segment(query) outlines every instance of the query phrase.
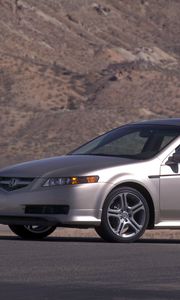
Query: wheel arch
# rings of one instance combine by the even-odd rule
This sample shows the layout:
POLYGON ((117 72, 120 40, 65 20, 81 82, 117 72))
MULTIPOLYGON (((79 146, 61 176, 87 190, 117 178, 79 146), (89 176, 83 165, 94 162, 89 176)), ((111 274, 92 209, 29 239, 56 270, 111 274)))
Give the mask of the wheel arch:
POLYGON ((149 209, 149 216, 150 214, 149 222, 147 228, 148 229, 152 229, 154 228, 155 218, 155 211, 153 201, 151 196, 147 189, 145 187, 138 183, 132 182, 125 182, 123 183, 118 185, 113 188, 112 191, 120 187, 130 187, 135 189, 141 193, 147 201, 147 202, 149 209))

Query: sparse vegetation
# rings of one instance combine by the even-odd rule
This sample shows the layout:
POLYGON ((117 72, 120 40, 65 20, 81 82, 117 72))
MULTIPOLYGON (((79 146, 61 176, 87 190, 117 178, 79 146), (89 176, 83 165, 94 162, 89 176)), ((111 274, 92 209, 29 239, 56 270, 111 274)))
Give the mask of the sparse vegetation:
POLYGON ((0 42, 0 105, 1 113, 0 124, 1 128, 0 143, 1 166, 19 161, 63 154, 91 138, 123 123, 139 119, 179 116, 180 112, 180 62, 179 39, 180 17, 179 19, 180 2, 175 0, 170 1, 142 0, 133 1, 129 0, 99 0, 93 3, 89 0, 85 1, 37 0, 0 0, 1 9, 0 14, 1 21, 0 26, 1 31, 0 42))

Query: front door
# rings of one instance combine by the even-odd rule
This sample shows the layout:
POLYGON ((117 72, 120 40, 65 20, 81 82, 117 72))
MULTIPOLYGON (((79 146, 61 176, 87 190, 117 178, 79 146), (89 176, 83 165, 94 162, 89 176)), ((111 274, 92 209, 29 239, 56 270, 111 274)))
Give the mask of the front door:
POLYGON ((168 165, 164 164, 161 166, 160 177, 160 205, 161 217, 161 221, 166 220, 179 220, 180 222, 180 163, 179 163, 172 165, 168 165))

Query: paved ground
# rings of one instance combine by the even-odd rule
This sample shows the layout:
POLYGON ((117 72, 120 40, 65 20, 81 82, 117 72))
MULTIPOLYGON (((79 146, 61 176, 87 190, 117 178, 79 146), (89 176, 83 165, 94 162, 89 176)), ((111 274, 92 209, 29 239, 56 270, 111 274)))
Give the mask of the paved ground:
POLYGON ((0 299, 23 300, 39 299, 38 300, 83 299, 109 299, 160 299, 164 300, 176 299, 180 299, 180 261, 179 257, 180 247, 180 240, 150 239, 144 239, 137 243, 131 244, 109 244, 96 237, 50 237, 43 241, 23 241, 13 236, 4 236, 0 236, 0 299))

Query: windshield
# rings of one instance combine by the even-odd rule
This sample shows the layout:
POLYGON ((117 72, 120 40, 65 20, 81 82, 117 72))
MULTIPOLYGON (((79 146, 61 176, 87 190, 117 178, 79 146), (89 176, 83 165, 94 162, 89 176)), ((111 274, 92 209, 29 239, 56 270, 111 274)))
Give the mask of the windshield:
POLYGON ((127 125, 113 130, 93 140, 70 153, 74 155, 90 155, 111 156, 115 156, 128 158, 133 159, 138 159, 142 160, 151 158, 161 151, 180 134, 179 128, 170 126, 152 125, 146 125, 127 125))

